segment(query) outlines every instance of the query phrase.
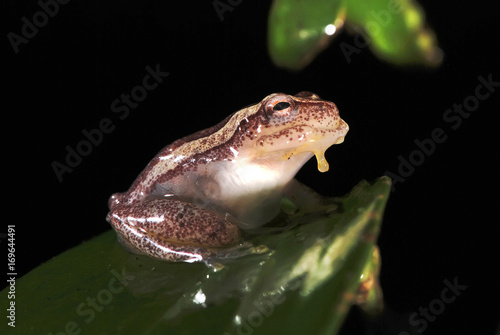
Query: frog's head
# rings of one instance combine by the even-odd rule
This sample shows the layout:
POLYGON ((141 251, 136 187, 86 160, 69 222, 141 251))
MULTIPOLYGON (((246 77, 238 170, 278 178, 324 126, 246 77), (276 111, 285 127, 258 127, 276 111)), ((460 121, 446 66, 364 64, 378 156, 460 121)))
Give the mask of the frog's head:
POLYGON ((261 103, 255 105, 246 125, 240 124, 240 129, 246 133, 247 138, 252 139, 253 152, 256 156, 272 162, 280 161, 295 164, 298 168, 314 155, 317 159, 319 172, 328 172, 329 166, 324 156, 325 151, 332 145, 342 143, 349 128, 346 122, 340 118, 337 107, 334 103, 320 99, 317 95, 310 92, 301 92, 294 96, 280 93, 272 94, 263 99, 261 103))

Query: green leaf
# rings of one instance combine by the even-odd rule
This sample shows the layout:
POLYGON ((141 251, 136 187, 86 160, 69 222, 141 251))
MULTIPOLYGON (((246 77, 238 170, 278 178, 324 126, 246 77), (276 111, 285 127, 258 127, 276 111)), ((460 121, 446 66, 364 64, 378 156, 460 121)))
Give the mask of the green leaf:
POLYGON ((379 58, 397 65, 418 64, 429 66, 438 66, 442 60, 442 50, 438 47, 434 33, 426 24, 424 11, 416 1, 410 0, 345 0, 347 15, 347 23, 357 32, 365 36, 366 43, 379 58))
POLYGON ((308 0, 274 0, 270 11, 268 25, 268 47, 271 58, 277 66, 283 67, 294 70, 302 69, 310 63, 318 53, 327 47, 345 24, 350 32, 357 35, 352 44, 343 41, 338 47, 338 51, 342 53, 349 64, 353 57, 369 47, 379 59, 398 65, 420 64, 427 66, 436 66, 441 63, 443 55, 437 44, 436 37, 425 21, 425 13, 416 1, 408 0, 308 0), (358 38, 363 35, 364 39, 358 38))
POLYGON ((345 7, 340 0, 312 0, 307 1, 303 0, 275 0, 270 11, 268 29, 268 47, 271 58, 276 65, 295 70, 301 69, 312 61, 316 54, 328 46, 334 36, 325 33, 325 28, 330 25, 333 29, 338 29, 342 26, 345 19, 345 7))
MULTIPOLYGON (((347 197, 326 200, 324 205, 312 212, 288 215, 282 214, 274 224, 285 224, 281 229, 271 228, 259 234, 248 236, 247 243, 252 245, 235 249, 235 257, 219 259, 210 266, 200 263, 170 263, 128 253, 117 243, 114 231, 110 231, 64 253, 33 270, 16 282, 16 333, 23 334, 211 334, 333 334, 338 330, 351 305, 358 302, 370 312, 381 308, 381 296, 377 282, 379 262, 376 242, 386 201, 390 190, 390 178, 382 177, 374 183, 360 182, 347 197)), ((2 300, 7 296, 7 288, 1 292, 2 300)), ((0 328, 10 328, 4 320, 0 328)))

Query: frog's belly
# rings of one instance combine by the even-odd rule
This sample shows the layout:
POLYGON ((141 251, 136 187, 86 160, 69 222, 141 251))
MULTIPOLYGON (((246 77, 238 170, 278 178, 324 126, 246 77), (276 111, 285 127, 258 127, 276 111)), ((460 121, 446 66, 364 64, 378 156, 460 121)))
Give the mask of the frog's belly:
POLYGON ((214 178, 220 188, 220 196, 217 202, 218 207, 235 218, 238 222, 236 223, 242 228, 252 228, 260 226, 268 222, 278 214, 282 195, 282 191, 289 181, 282 179, 279 172, 263 165, 253 164, 242 164, 238 162, 232 162, 232 164, 221 164, 218 168, 214 178))
POLYGON ((183 200, 211 210, 223 216, 229 214, 229 219, 234 221, 240 228, 247 229, 257 227, 267 223, 278 214, 283 190, 290 180, 288 175, 285 179, 283 172, 268 165, 258 164, 251 164, 239 161, 228 161, 224 162, 214 162, 210 164, 198 166, 195 171, 187 172, 163 185, 157 185, 151 197, 164 197, 170 193, 183 200))
POLYGON ((198 167, 196 171, 187 172, 163 185, 157 185, 154 192, 154 197, 163 197, 169 193, 181 199, 209 209, 223 216, 229 214, 231 219, 243 229, 261 226, 276 216, 279 210, 282 191, 288 182, 282 179, 279 173, 265 166, 254 164, 247 164, 234 161, 230 162, 217 162, 198 167))
POLYGON ((284 180, 278 171, 264 165, 254 164, 246 164, 238 162, 230 162, 232 163, 221 164, 217 167, 217 171, 214 175, 224 195, 229 198, 243 198, 254 195, 267 195, 274 192, 279 192, 289 180, 284 180))

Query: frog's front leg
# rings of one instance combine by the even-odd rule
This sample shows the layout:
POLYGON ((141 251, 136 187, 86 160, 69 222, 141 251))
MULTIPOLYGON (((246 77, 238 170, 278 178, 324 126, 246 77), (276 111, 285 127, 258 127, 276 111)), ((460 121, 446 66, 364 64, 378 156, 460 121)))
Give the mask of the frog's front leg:
POLYGON ((238 242, 240 238, 240 232, 236 226, 208 210, 183 201, 168 199, 155 199, 128 206, 120 205, 115 206, 108 215, 107 220, 117 232, 121 243, 133 252, 147 254, 156 258, 173 261, 199 261, 205 258, 214 256, 215 252, 212 248, 231 246, 238 242))
POLYGON ((333 212, 338 210, 340 204, 335 199, 322 196, 314 190, 293 178, 287 186, 284 191, 284 196, 290 200, 294 205, 296 209, 302 212, 309 212, 316 211, 320 209, 324 209, 329 212, 333 212))

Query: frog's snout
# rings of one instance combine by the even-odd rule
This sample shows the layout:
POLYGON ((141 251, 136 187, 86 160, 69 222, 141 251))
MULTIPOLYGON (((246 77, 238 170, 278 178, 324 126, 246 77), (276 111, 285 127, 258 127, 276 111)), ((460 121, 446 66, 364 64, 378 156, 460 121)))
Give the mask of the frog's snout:
POLYGON ((343 143, 346 135, 349 130, 349 126, 343 119, 339 118, 337 125, 337 128, 336 128, 339 135, 337 139, 334 143, 335 144, 339 144, 343 143))
POLYGON ((341 135, 336 143, 337 144, 342 143, 344 140, 345 135, 348 133, 349 129, 349 125, 342 119, 339 120, 339 124, 337 127, 338 130, 341 135))

